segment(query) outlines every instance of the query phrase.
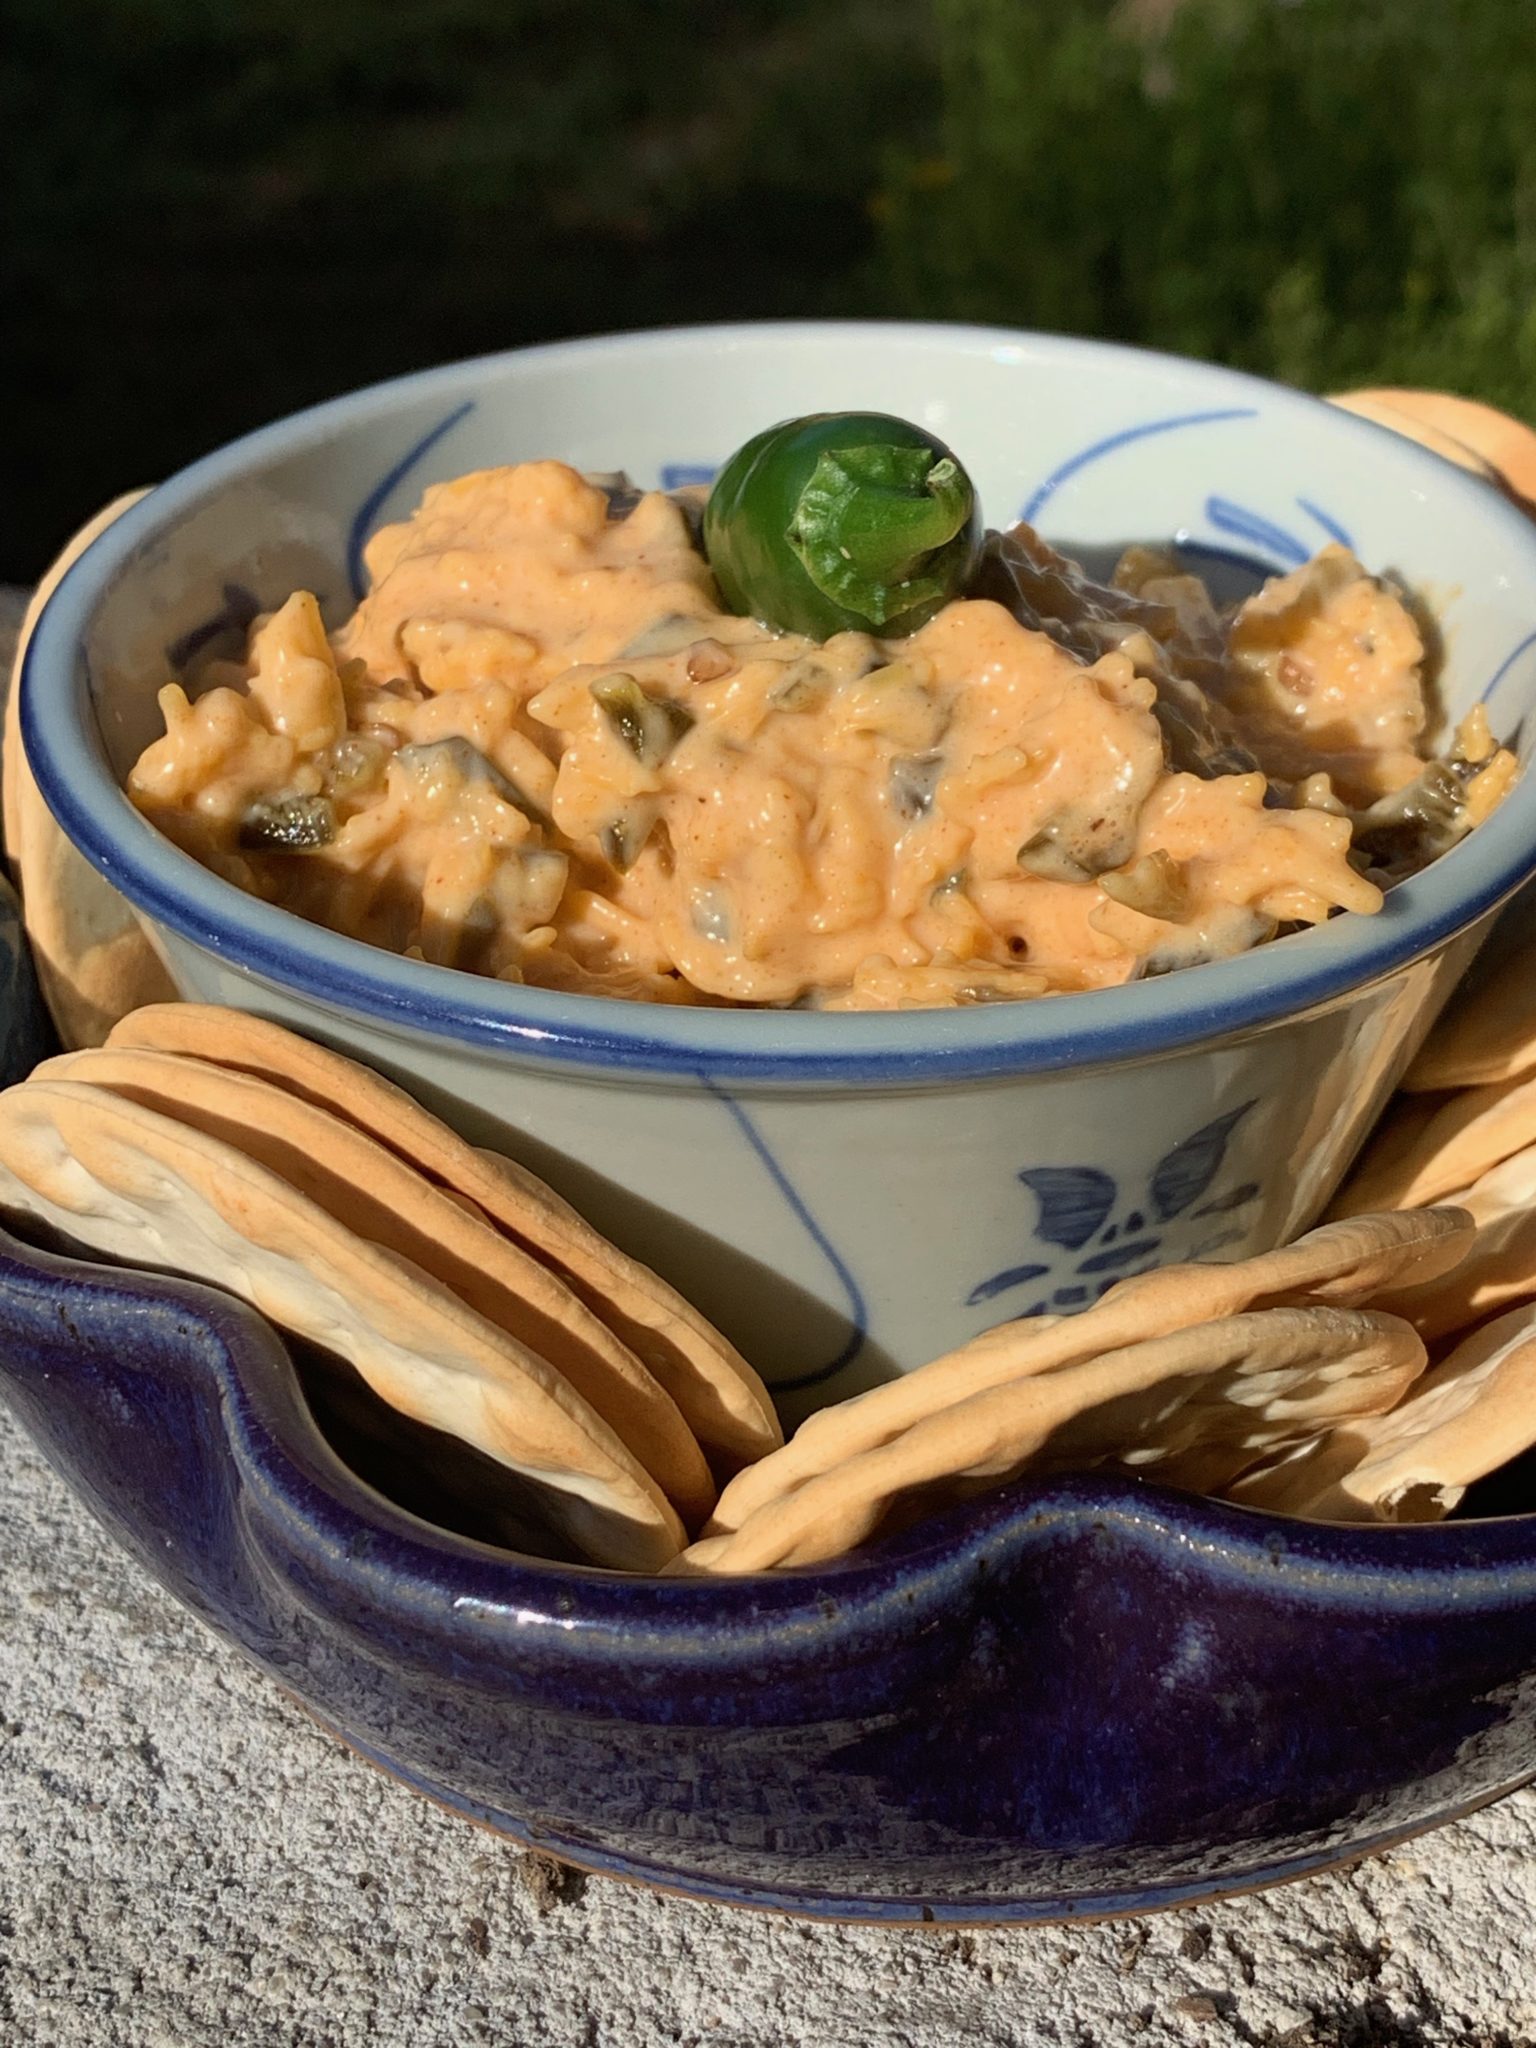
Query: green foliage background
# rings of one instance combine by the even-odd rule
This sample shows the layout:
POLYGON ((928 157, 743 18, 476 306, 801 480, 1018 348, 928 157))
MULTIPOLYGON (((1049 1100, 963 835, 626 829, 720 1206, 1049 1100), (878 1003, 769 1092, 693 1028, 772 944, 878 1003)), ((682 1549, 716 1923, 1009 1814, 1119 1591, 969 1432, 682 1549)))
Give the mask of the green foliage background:
POLYGON ((908 0, 198 0, 8 0, 0 53, 7 481, 0 498, 0 574, 25 577, 95 503, 277 413, 401 368, 566 333, 718 317, 849 312, 982 319, 1106 334, 1230 361, 1322 389, 1361 381, 1425 383, 1475 393, 1536 417, 1536 6, 1526 0, 908 0))
POLYGON ((943 107, 938 159, 894 168, 883 247, 901 307, 1119 336, 1234 363, 1318 389, 1364 380, 1444 386, 1536 413, 1536 9, 1529 0, 1184 0, 1164 34, 1135 36, 1090 0, 934 0, 943 107))

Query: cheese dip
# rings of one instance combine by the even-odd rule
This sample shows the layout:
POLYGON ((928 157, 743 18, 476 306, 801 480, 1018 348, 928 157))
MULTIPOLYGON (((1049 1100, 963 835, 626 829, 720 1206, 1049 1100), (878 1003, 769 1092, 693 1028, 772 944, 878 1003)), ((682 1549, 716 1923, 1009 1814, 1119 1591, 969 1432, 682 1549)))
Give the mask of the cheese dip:
POLYGON ((1475 713, 1440 760, 1428 757, 1424 635, 1407 600, 1335 545, 1225 614, 1170 558, 1132 549, 1109 587, 1092 583, 1024 526, 987 537, 968 586, 900 640, 850 629, 819 641, 725 610, 699 539, 703 493, 638 492, 549 460, 477 472, 428 490, 414 518, 379 531, 367 548, 370 593, 334 633, 304 591, 255 622, 243 662, 213 661, 159 691, 166 732, 136 762, 128 786, 138 808, 187 852, 239 887, 354 938, 447 967, 558 989, 641 1000, 855 1009, 930 1007, 1091 990, 1236 953, 1337 912, 1374 913, 1388 887, 1475 827, 1510 787, 1516 767, 1475 713))

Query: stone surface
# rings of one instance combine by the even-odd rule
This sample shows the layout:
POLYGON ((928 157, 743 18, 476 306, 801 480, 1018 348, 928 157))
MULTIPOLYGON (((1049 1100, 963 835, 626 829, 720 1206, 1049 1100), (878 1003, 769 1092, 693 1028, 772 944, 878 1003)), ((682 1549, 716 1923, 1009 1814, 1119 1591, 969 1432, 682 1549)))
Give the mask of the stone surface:
POLYGON ((1231 2042, 1277 2048, 1527 2048, 1536 2041, 1536 1792, 1528 1792, 1355 1869, 1218 1906, 1135 1921, 1011 1932, 885 1932, 811 1925, 692 1904, 560 1870, 441 1813, 360 1763, 120 1557, 0 1410, 0 2042, 11 2048, 609 2048, 930 2048, 1231 2042))

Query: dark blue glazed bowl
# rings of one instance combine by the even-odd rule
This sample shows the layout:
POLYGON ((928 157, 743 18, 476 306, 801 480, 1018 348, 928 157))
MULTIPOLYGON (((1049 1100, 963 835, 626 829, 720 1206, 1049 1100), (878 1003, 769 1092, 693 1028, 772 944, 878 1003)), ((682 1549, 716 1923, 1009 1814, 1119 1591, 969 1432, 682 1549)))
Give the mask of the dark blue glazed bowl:
POLYGON ((283 1344, 241 1306, 200 1287, 64 1260, 0 1236, 0 1382, 53 1464, 148 1571, 364 1755, 467 1816, 582 1865, 721 1900, 887 1922, 1020 1919, 1141 1909, 1290 1875, 1387 1842, 1513 1786, 1534 1768, 1530 1713, 1536 1678, 1536 1518, 1349 1533, 1289 1523, 1100 1477, 1010 1488, 832 1567, 731 1581, 645 1580, 521 1559, 430 1527, 356 1480, 321 1438, 283 1344))
MULTIPOLYGON (((329 1445, 293 1357, 257 1316, 206 1288, 57 1256, 0 1233, 0 1386, 57 1470, 144 1568, 364 1755, 465 1815, 579 1864, 721 1900, 883 1922, 1011 1920, 1135 1910, 1271 1881, 1380 1845, 1509 1789, 1536 1769, 1536 1516, 1377 1532, 1301 1526, 1103 1477, 1012 1487, 831 1567, 725 1582, 638 1579, 511 1556, 408 1511, 356 1476, 329 1445)), ((13 1080, 49 1049, 12 898, 0 883, 0 1074, 13 1080)))

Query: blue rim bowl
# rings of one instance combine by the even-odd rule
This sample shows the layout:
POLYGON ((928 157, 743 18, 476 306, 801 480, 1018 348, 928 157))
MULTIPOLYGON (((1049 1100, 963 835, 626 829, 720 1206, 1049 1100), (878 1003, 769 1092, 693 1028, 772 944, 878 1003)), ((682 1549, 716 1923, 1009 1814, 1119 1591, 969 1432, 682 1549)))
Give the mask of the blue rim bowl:
MULTIPOLYGON (((1276 1880, 1379 1846, 1511 1788, 1536 1769, 1536 1518, 1520 1516, 1402 1530, 1305 1526, 1102 1476, 1009 1486, 831 1566, 725 1582, 638 1579, 513 1556, 426 1523, 356 1478, 326 1441, 285 1346, 238 1303, 189 1283, 86 1263, 0 1234, 0 1386, 66 1481, 153 1575, 359 1751, 465 1815, 589 1867, 731 1902, 888 1923, 1024 1920, 1144 1909, 1276 1880)), ((108 774, 75 658, 94 608, 176 515, 251 461, 416 392, 451 410, 473 364, 341 401, 237 444, 172 480, 93 546, 47 610, 27 669, 24 730, 47 797, 94 863, 142 907, 234 963, 489 1043, 533 1043, 550 1057, 630 1063, 723 1060, 745 1026, 747 1061, 782 1058, 856 1082, 894 1062, 984 1070, 1067 1063, 1178 1043, 1325 998, 1429 951, 1507 896, 1536 862, 1536 815, 1508 806, 1463 847, 1400 891, 1381 921, 1346 921, 1222 966, 1042 1009, 874 1020, 653 1014, 458 978, 374 954, 238 895, 141 827, 108 774)), ((1262 400, 1312 416, 1313 401, 1209 371, 1229 412, 1262 400)), ((1389 457, 1451 505, 1478 487, 1411 449, 1389 457)), ((14 1078, 47 1049, 37 1024, 9 1042, 14 1078)), ((1038 345, 1030 338, 961 330, 977 350, 1038 345)), ((720 332, 647 339, 708 352, 720 332)), ((24 952, 11 947, 5 993, 23 986, 24 952)), ((1374 451, 1378 429, 1339 421, 1374 451)))
POLYGON ((997 329, 874 323, 789 323, 671 330, 554 344, 401 378, 298 414, 216 451, 159 486, 106 530, 70 569, 35 630, 21 680, 21 721, 29 758, 48 804, 87 859, 151 919, 243 972, 387 1026, 604 1070, 879 1086, 904 1078, 955 1080, 1090 1065, 1158 1054, 1317 1008, 1445 947, 1536 873, 1536 802, 1510 801, 1450 854, 1394 890, 1378 917, 1344 917, 1236 958, 1084 996, 948 1011, 839 1015, 655 1007, 499 983, 387 954, 243 894, 174 847, 132 809, 113 771, 96 722, 86 650, 102 602, 151 557, 177 521, 244 478, 409 410, 442 416, 398 458, 358 508, 347 550, 355 565, 364 535, 393 501, 398 516, 415 494, 417 465, 449 458, 488 379, 517 381, 619 358, 639 381, 654 360, 702 380, 747 339, 787 351, 846 345, 933 347, 976 360, 1017 359, 1020 372, 1067 361, 1104 380, 1151 366, 1168 382, 1171 413, 1084 449, 1037 484, 1026 508, 1046 519, 1068 477, 1111 446, 1212 422, 1250 421, 1270 432, 1318 435, 1370 468, 1381 487, 1499 538, 1532 593, 1517 638, 1468 694, 1487 698, 1536 646, 1536 525, 1484 483, 1384 429, 1306 395, 1235 372, 1112 345, 997 329))

